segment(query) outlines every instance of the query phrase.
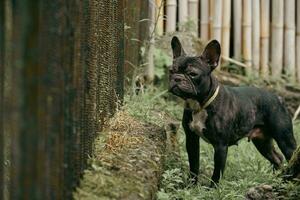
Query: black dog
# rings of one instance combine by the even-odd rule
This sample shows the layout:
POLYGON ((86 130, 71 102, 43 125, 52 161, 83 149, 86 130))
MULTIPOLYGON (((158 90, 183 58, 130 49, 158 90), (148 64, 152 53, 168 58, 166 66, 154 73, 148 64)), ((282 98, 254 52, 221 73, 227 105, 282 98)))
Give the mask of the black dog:
POLYGON ((232 87, 221 85, 211 73, 217 67, 220 58, 221 48, 219 42, 215 40, 211 41, 206 47, 201 56, 187 56, 184 51, 178 38, 174 36, 171 42, 173 53, 173 64, 170 70, 170 92, 186 100, 186 104, 183 115, 182 124, 186 134, 186 146, 189 160, 191 177, 195 184, 197 181, 197 176, 199 172, 199 136, 214 146, 214 169, 212 177, 212 186, 219 181, 221 174, 224 170, 227 156, 228 147, 237 143, 237 141, 244 137, 248 137, 254 144, 259 152, 272 163, 275 169, 279 168, 283 159, 281 155, 275 151, 273 144, 273 138, 288 161, 291 157, 293 152, 296 148, 296 143, 293 133, 293 129, 291 119, 288 112, 280 98, 273 94, 264 90, 253 87, 232 87))

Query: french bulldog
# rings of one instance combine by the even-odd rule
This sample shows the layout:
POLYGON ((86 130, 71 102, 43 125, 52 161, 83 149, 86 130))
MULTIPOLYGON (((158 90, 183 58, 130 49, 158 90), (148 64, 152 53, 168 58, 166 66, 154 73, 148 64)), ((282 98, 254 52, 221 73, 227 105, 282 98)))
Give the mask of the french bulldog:
POLYGON ((211 180, 211 186, 215 186, 218 182, 224 171, 229 146, 235 145, 241 138, 248 137, 249 142, 251 140, 259 152, 273 165, 274 169, 278 169, 283 161, 283 156, 276 151, 273 144, 274 139, 277 143, 286 160, 289 160, 296 148, 296 142, 293 133, 293 128, 291 118, 281 98, 265 90, 254 87, 231 87, 223 85, 216 79, 212 72, 217 68, 220 59, 221 51, 220 43, 216 40, 213 40, 208 43, 201 55, 197 56, 188 56, 185 52, 178 38, 176 36, 172 38, 171 45, 173 53, 173 63, 170 69, 169 76, 169 91, 175 95, 182 98, 186 101, 182 121, 182 125, 184 129, 186 137, 186 149, 188 154, 190 173, 193 183, 197 183, 199 170, 199 139, 200 137, 213 146, 214 150, 214 168, 211 180))

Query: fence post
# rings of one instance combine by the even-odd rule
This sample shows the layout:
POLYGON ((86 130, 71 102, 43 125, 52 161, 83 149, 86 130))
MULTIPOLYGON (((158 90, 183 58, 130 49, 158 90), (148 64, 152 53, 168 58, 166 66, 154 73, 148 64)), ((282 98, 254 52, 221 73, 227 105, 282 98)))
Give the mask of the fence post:
MULTIPOLYGON (((290 81, 294 82, 295 80, 295 72, 296 74, 295 65, 295 5, 295 0, 287 0, 283 2, 285 3, 284 7, 285 8, 284 15, 284 29, 285 27, 284 36, 284 64, 285 72, 288 77, 290 81)), ((297 2, 300 3, 300 1, 297 2)), ((300 12, 300 10, 297 11, 300 12)))
POLYGON ((281 76, 282 71, 282 67, 283 61, 282 63, 283 53, 283 31, 284 11, 284 1, 282 0, 273 0, 272 3, 272 31, 271 52, 271 62, 272 76, 275 78, 280 78, 281 76))
POLYGON ((260 36, 261 34, 260 43, 261 48, 260 52, 261 56, 260 62, 261 68, 261 74, 263 78, 267 78, 269 75, 269 43, 270 45, 269 38, 270 32, 269 28, 270 24, 270 0, 261 0, 261 24, 260 31, 261 29, 260 36))

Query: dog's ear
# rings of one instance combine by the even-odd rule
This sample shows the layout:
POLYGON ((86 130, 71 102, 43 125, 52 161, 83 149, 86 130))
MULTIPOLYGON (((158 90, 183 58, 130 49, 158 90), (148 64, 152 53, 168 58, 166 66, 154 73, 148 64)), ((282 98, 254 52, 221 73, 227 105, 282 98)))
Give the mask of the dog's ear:
POLYGON ((220 59, 221 49, 220 43, 216 40, 212 40, 212 41, 208 43, 203 52, 201 57, 203 58, 205 62, 207 62, 210 67, 212 72, 218 65, 219 59, 220 59))
POLYGON ((171 45, 173 52, 173 57, 174 59, 180 56, 185 55, 184 49, 183 49, 181 44, 179 40, 176 36, 174 36, 171 41, 171 45))

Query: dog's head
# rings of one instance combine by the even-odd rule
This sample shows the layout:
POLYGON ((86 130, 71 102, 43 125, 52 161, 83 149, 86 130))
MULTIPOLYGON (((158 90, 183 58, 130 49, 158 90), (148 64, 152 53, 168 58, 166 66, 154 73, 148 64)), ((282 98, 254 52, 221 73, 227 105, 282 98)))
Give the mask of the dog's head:
POLYGON ((184 99, 189 99, 187 98, 196 99, 202 95, 209 90, 210 84, 210 75, 213 70, 217 67, 220 58, 221 48, 219 43, 216 39, 209 42, 200 56, 187 56, 178 38, 176 36, 172 38, 171 44, 173 52, 173 63, 170 69, 169 86, 169 91, 178 96, 184 99))

